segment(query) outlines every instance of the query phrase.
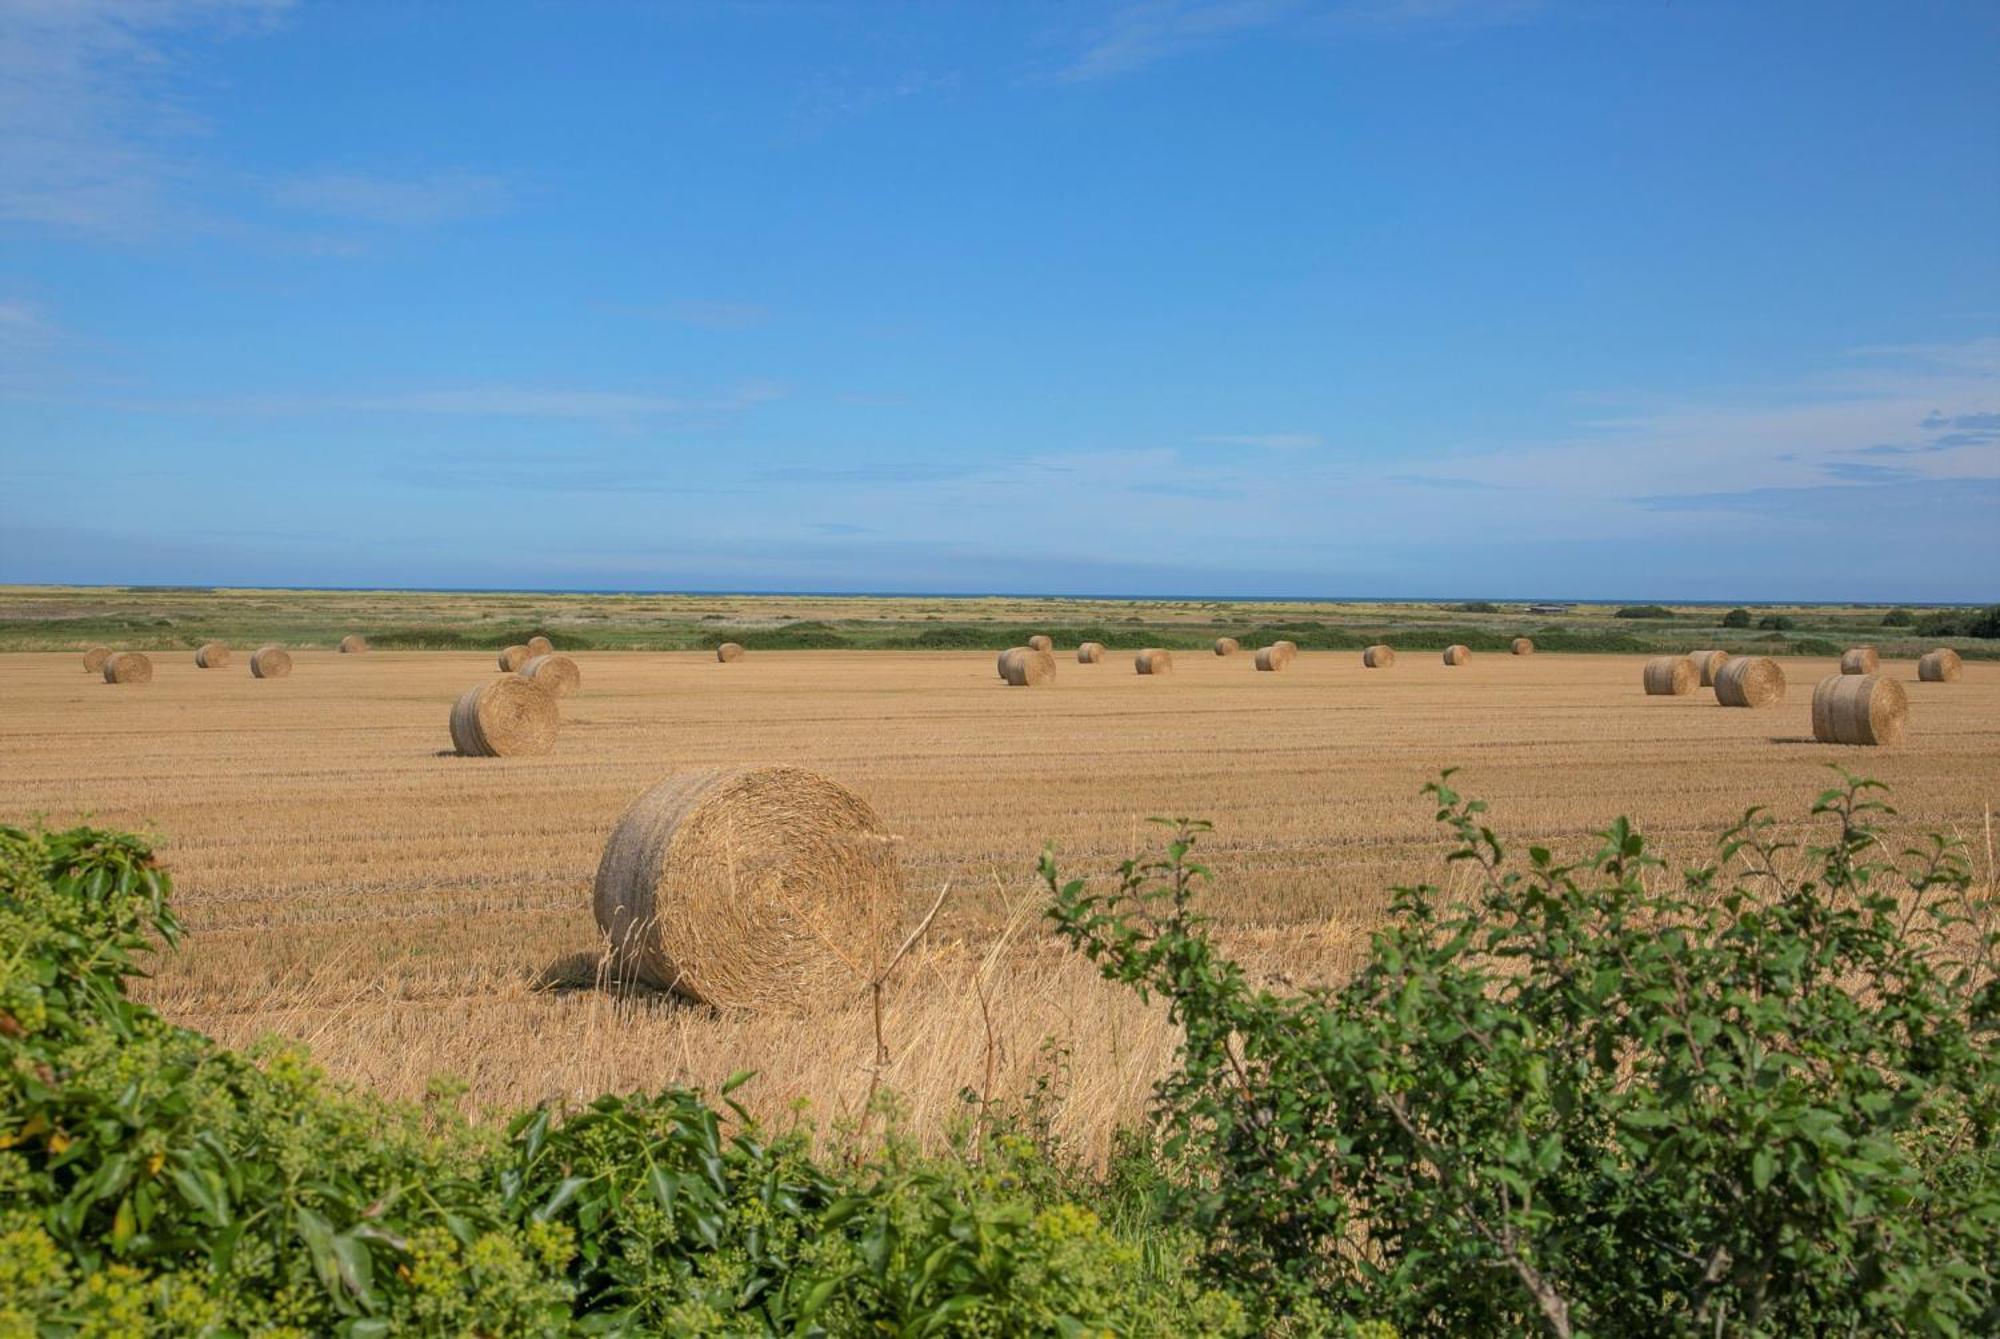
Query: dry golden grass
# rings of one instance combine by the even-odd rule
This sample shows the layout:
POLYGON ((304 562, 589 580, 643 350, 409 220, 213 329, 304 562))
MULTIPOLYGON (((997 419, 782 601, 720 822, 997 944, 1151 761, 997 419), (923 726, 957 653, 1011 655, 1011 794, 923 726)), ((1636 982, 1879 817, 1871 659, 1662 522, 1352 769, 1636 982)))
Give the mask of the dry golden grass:
MULTIPOLYGON (((8 692, 0 723, 0 819, 89 820, 150 831, 174 871, 190 938, 141 992, 177 1019, 239 1044, 267 1032, 305 1040, 330 1071, 401 1097, 420 1094, 433 1074, 461 1077, 482 1107, 761 1072, 739 1095, 770 1117, 807 1098, 823 1122, 851 1112, 867 1090, 874 1043, 860 989, 803 1020, 730 1014, 595 986, 590 884, 606 835, 625 804, 672 769, 789 761, 821 771, 862 794, 899 836, 913 918, 948 880, 955 888, 931 934, 890 987, 886 1086, 902 1095, 915 1130, 932 1137, 962 1108, 959 1091, 1020 1092, 1049 1045, 1066 1052, 1056 1125, 1085 1154, 1100 1153, 1115 1123, 1135 1121, 1174 1041, 1165 1024, 1042 936, 1032 862, 1046 839, 1070 873, 1101 873, 1155 838, 1148 815, 1205 816, 1218 825, 1204 852, 1220 878, 1207 908, 1254 971, 1296 983, 1336 978, 1357 959, 1394 883, 1442 877, 1440 842, 1417 788, 1451 763, 1508 837, 1574 850, 1615 813, 1630 813, 1667 853, 1691 857, 1752 802, 1798 816, 1838 763, 1892 783, 1906 825, 1979 833, 2000 776, 2000 665, 1969 663, 1957 684, 1917 684, 1914 663, 1888 663, 1912 698, 1907 742, 1886 750, 1813 744, 1808 693, 1757 713, 1720 709, 1709 693, 1647 698, 1636 657, 1481 656, 1449 670, 1430 655, 1370 673, 1351 652, 1303 653, 1286 674, 1256 674, 1247 657, 1188 656, 1164 679, 1082 666, 1040 693, 1018 694, 994 678, 992 654, 762 653, 723 667, 707 653, 579 653, 585 689, 562 705, 563 732, 544 758, 451 757, 445 717, 464 685, 494 673, 490 653, 297 652, 298 673, 280 681, 202 672, 185 655, 159 661, 152 684, 118 689, 80 672, 74 653, 0 655, 8 692)), ((1803 685, 1835 670, 1833 661, 1791 660, 1785 672, 1803 685)))

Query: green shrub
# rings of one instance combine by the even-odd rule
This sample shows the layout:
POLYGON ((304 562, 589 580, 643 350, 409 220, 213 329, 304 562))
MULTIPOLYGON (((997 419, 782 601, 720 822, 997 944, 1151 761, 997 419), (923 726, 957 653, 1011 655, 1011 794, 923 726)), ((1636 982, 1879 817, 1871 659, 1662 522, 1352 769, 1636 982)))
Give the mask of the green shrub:
POLYGON ((1915 616, 1907 609, 1901 607, 1889 610, 1881 619, 1883 627, 1907 627, 1914 626, 1916 622, 1915 616))
POLYGON ((1459 612, 1488 614, 1501 612, 1499 606, 1491 602, 1480 600, 1462 602, 1449 607, 1453 610, 1459 612))
POLYGON ((1730 610, 1721 620, 1721 627, 1735 629, 1748 629, 1752 623, 1752 616, 1747 609, 1739 607, 1730 610))
POLYGON ((1812 812, 1832 827, 1826 845, 1794 852, 1756 809, 1720 839, 1714 863, 1671 880, 1623 820, 1577 865, 1536 847, 1517 871, 1476 803, 1449 789, 1449 777, 1429 788, 1473 883, 1462 900, 1428 886, 1400 890, 1360 972, 1343 987, 1285 996, 1255 987, 1209 940, 1191 903, 1206 870, 1190 858, 1203 824, 1180 821, 1164 857, 1123 865, 1116 891, 1096 895, 1042 861, 1058 933, 1096 960, 1105 976, 1163 998, 1186 1037, 1175 1068, 1157 1089, 1158 1146, 1174 1212, 1209 1241, 1208 1268, 1260 1301, 1263 1324, 1341 1313, 1379 1315, 1419 1334, 1757 1335, 2000 1332, 2000 1071, 1993 1045, 2000 1007, 1992 901, 1974 898, 1964 856, 1941 837, 1892 864, 1870 821, 1888 811, 1863 780, 1823 793, 1812 812))
POLYGON ((1981 610, 1970 609, 1938 612, 1924 616, 1917 624, 1917 631, 1923 636, 1936 638, 1959 637, 1986 638, 2000 638, 2000 604, 1981 610))
POLYGON ((1674 611, 1666 607, 1658 605, 1640 605, 1623 607, 1617 610, 1613 616, 1622 619, 1639 619, 1654 620, 1671 619, 1675 617, 1674 611))
POLYGON ((1760 630, 1773 631, 1785 631, 1796 627, 1795 620, 1788 616, 1773 614, 1764 616, 1758 621, 1757 626, 1760 630))

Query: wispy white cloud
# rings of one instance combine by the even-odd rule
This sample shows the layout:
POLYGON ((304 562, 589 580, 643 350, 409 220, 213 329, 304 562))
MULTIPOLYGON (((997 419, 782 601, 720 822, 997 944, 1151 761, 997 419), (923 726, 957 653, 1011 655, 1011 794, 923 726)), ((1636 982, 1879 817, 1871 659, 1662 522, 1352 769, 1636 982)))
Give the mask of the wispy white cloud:
POLYGON ((202 126, 178 97, 181 66, 177 43, 193 36, 229 35, 265 29, 287 8, 290 0, 10 0, 0 6, 0 219, 98 235, 127 236, 149 231, 177 207, 172 198, 175 186, 194 172, 181 151, 202 126))
POLYGON ((270 190, 273 201, 283 208, 340 219, 391 226, 421 227, 500 212, 511 197, 508 184, 498 176, 455 170, 414 177, 395 177, 361 172, 329 171, 297 176, 277 181, 270 190))
POLYGON ((1144 0, 1118 8, 1100 23, 1084 31, 1074 50, 1052 76, 1059 82, 1082 82, 1128 73, 1157 62, 1273 24, 1298 10, 1297 0, 1144 0))

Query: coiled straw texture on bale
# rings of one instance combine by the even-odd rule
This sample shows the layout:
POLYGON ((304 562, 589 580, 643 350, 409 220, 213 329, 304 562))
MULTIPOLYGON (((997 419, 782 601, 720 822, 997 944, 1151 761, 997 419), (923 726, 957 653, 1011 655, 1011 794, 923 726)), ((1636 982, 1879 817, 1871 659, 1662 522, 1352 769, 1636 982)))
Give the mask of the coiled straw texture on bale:
POLYGON ((1288 657, 1295 658, 1299 653, 1299 646, 1294 642, 1289 640, 1281 639, 1271 644, 1275 647, 1282 648, 1288 657))
POLYGON ((1697 667, 1700 686, 1713 686, 1720 671, 1731 658, 1726 651, 1718 649, 1703 649, 1690 652, 1689 657, 1697 667))
POLYGON ((1027 641, 1026 645, 1035 650, 1052 653, 1054 645, 1050 636, 1037 634, 1030 637, 1027 641))
POLYGON ((1446 648, 1442 654, 1443 663, 1448 666, 1456 666, 1463 665, 1469 662, 1470 656, 1469 648, 1462 644, 1455 644, 1446 648))
POLYGON ((507 673, 517 672, 531 657, 526 644, 514 644, 504 648, 498 653, 497 662, 499 669, 507 673))
POLYGON ((1376 644, 1366 648, 1363 653, 1363 664, 1365 668, 1375 669, 1392 667, 1396 660, 1396 654, 1392 647, 1385 644, 1376 644))
POLYGON ((1682 655, 1653 657, 1646 662, 1642 676, 1645 693, 1649 695, 1686 695, 1699 686, 1700 674, 1691 658, 1682 655))
POLYGON ((545 635, 537 634, 527 639, 525 644, 530 654, 530 659, 541 656, 553 654, 555 649, 551 640, 545 635))
POLYGON ((1259 671, 1275 672, 1282 671, 1291 663, 1291 658, 1275 645, 1260 648, 1255 652, 1254 659, 1255 668, 1259 671))
POLYGON ((719 663, 731 663, 741 660, 745 653, 744 648, 739 644, 732 642, 725 642, 716 648, 716 657, 719 663))
POLYGON ((112 653, 110 648, 102 646, 94 646, 87 649, 83 655, 83 663, 86 674, 100 674, 104 663, 112 653))
POLYGON ((1879 675, 1850 675, 1842 673, 1826 677, 1816 686, 1812 701, 1812 722, 1814 738, 1822 742, 1856 745, 1893 745, 1903 740, 1907 724, 1908 702, 1906 692, 1898 681, 1879 675))
POLYGON ((365 638, 357 634, 350 634, 343 637, 338 644, 338 653, 343 654, 359 654, 366 653, 370 648, 365 638))
POLYGON ((1718 704, 1731 707, 1758 708, 1773 705, 1783 700, 1786 690, 1786 680, 1781 666, 1772 658, 1741 656, 1728 659, 1714 676, 1712 684, 1718 704))
POLYGON ((1137 673, 1143 675, 1163 675, 1173 672, 1173 661, 1170 651, 1158 648, 1147 648, 1139 652, 1135 659, 1135 668, 1137 673))
POLYGON ((1939 648, 1923 655, 1918 662, 1919 679, 1926 682, 1954 682, 1962 676, 1962 659, 1956 651, 1948 648, 1939 648))
POLYGON ((455 749, 460 755, 478 757, 524 756, 546 754, 553 748, 560 721, 555 697, 517 674, 491 680, 467 690, 455 703, 450 714, 450 731, 455 749))
POLYGON ((1871 675, 1879 672, 1880 662, 1879 652, 1872 646, 1849 648, 1842 655, 1840 663, 1840 673, 1848 675, 1871 675))
POLYGON ((1057 666, 1053 652, 1029 646, 1010 649, 1006 663, 1004 677, 1009 686, 1036 686, 1054 682, 1057 666))
POLYGON ((574 694, 580 686, 580 672, 573 659, 559 654, 549 653, 533 657, 525 663, 518 672, 521 677, 556 698, 565 698, 574 694))
POLYGON ((1077 657, 1078 662, 1084 664, 1098 664, 1103 662, 1105 658, 1105 648, 1102 643, 1091 641, 1081 643, 1078 648, 1077 657))
POLYGON ((195 653, 195 663, 197 667, 205 669, 226 667, 231 661, 231 651, 227 645, 219 642, 210 642, 202 645, 195 653))
POLYGON ((1517 637, 1510 643, 1510 654, 1517 656, 1526 656, 1535 654, 1535 645, 1531 638, 1524 637, 1517 637))
POLYGON ((1214 654, 1221 657, 1237 654, 1241 650, 1239 640, 1229 637, 1217 637, 1213 643, 1214 654))
POLYGON ((253 677, 261 679, 286 677, 292 672, 292 660, 287 650, 272 644, 268 644, 260 647, 252 653, 249 663, 253 677))
POLYGON ((105 682, 116 684, 141 684, 150 682, 153 674, 151 662, 145 655, 135 652, 114 652, 107 656, 99 669, 105 682))
POLYGON ((805 769, 781 766, 706 770, 672 775, 637 799, 614 827, 595 875, 593 912, 617 973, 720 1007, 793 1011, 853 995, 888 962, 903 929, 901 886, 894 845, 869 804, 843 786, 805 769))

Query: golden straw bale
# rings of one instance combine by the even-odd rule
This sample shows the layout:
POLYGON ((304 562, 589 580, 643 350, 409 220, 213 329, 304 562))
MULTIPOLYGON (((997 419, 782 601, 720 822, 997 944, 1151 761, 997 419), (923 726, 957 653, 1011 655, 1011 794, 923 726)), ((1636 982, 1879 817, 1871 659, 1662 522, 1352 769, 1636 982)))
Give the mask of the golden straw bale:
POLYGON ((1880 667, 1880 658, 1876 648, 1869 646, 1849 648, 1843 653, 1840 663, 1840 673, 1850 675, 1871 675, 1877 673, 1880 667))
POLYGON ((100 672, 105 682, 116 684, 143 684, 151 681, 153 673, 151 662, 145 655, 135 652, 113 652, 101 663, 100 672))
POLYGON ((1757 708, 1773 705, 1783 700, 1786 690, 1786 681, 1782 668, 1777 661, 1767 657, 1738 656, 1729 658, 1714 676, 1712 685, 1718 702, 1723 706, 1757 708))
POLYGON ((1535 645, 1531 638, 1523 637, 1518 637, 1513 639, 1510 645, 1510 654, 1517 656, 1526 656, 1535 654, 1535 645))
POLYGON ((1442 656, 1443 662, 1446 666, 1460 666, 1469 662, 1470 656, 1469 648, 1462 644, 1454 644, 1445 649, 1442 656))
POLYGON ((343 637, 338 644, 338 652, 342 654, 362 654, 368 652, 369 646, 365 638, 357 634, 350 634, 343 637))
POLYGON ((523 644, 514 644, 504 648, 498 653, 497 662, 499 667, 503 672, 512 673, 516 672, 531 658, 528 648, 523 644))
POLYGON ((1137 673, 1143 675, 1162 675, 1171 673, 1173 669, 1173 661, 1170 651, 1157 648, 1149 648, 1140 651, 1135 659, 1135 668, 1137 673))
POLYGON ((560 723, 556 698, 534 683, 516 674, 493 679, 467 690, 453 705, 448 724, 455 749, 461 756, 478 757, 541 755, 552 750, 560 723))
POLYGON ((555 650, 552 641, 546 636, 539 633, 528 638, 525 643, 531 658, 553 654, 555 650))
POLYGON ((1372 669, 1393 667, 1396 660, 1396 654, 1393 648, 1385 644, 1375 644, 1366 648, 1363 653, 1363 667, 1372 669))
POLYGON ((1813 737, 1821 742, 1860 745, 1894 745, 1902 740, 1907 726, 1908 700, 1903 686, 1896 680, 1876 674, 1853 675, 1843 673, 1826 677, 1816 687, 1812 702, 1813 737))
POLYGON ((1012 649, 1007 663, 1005 679, 1009 686, 1036 686, 1054 682, 1057 664, 1052 651, 1029 646, 1012 649))
POLYGON ((1214 654, 1219 657, 1230 656, 1238 653, 1241 648, 1238 640, 1230 637, 1217 637, 1214 642, 1214 654))
POLYGON ((195 653, 195 662, 198 668, 224 668, 230 663, 231 655, 230 647, 220 642, 210 642, 202 645, 195 653))
POLYGON ((532 658, 525 663, 518 672, 520 676, 556 698, 565 698, 574 694, 580 686, 580 673, 573 659, 560 654, 547 653, 532 658))
POLYGON ((1105 648, 1102 643, 1091 641, 1080 643, 1077 653, 1078 662, 1084 664, 1098 664, 1103 662, 1105 658, 1105 648))
POLYGON ((90 647, 86 650, 83 656, 84 669, 87 674, 100 674, 105 661, 112 653, 111 649, 102 645, 90 647))
POLYGON ((1960 655, 1950 648, 1939 648, 1923 655, 1918 661, 1919 679, 1926 682, 1954 682, 1962 676, 1962 661, 1960 655))
POLYGON ((596 872, 592 909, 617 973, 718 1007, 793 1010, 837 1005, 886 967, 905 931, 895 845, 868 804, 847 788, 802 768, 782 766, 704 770, 672 775, 634 801, 614 827, 596 872))
POLYGON ((1027 646, 1035 650, 1053 653, 1053 641, 1049 636, 1037 634, 1030 637, 1027 641, 1027 646))
POLYGON ((1715 684, 1717 675, 1730 658, 1728 652, 1718 649, 1702 649, 1689 653, 1689 657, 1696 665, 1699 676, 1699 686, 1711 687, 1715 684))
POLYGON ((1645 692, 1649 695, 1684 695, 1690 693, 1699 685, 1700 675, 1692 659, 1684 655, 1668 655, 1650 658, 1644 666, 1642 677, 1645 692))
POLYGON ((287 651, 274 644, 265 644, 252 653, 249 664, 253 677, 263 679, 287 677, 293 671, 292 659, 287 651))
POLYGON ((1255 668, 1259 671, 1275 672, 1284 670, 1291 662, 1292 658, 1275 645, 1259 648, 1254 655, 1255 668))
POLYGON ((717 647, 716 656, 719 663, 733 663, 744 658, 745 650, 742 645, 732 642, 725 642, 717 647))

